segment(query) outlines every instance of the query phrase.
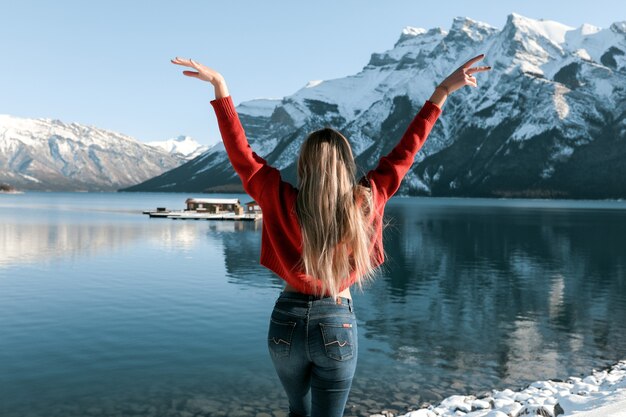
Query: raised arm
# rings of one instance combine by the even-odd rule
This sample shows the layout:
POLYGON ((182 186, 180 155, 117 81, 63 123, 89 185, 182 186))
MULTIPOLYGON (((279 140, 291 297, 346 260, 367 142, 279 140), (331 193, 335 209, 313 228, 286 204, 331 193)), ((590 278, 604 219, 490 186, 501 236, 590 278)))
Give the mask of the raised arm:
POLYGON ((190 67, 197 71, 182 71, 185 75, 209 82, 213 85, 215 92, 215 100, 210 101, 216 114, 221 136, 227 153, 233 167, 241 179, 245 191, 256 201, 260 203, 263 186, 268 186, 267 182, 271 177, 280 176, 277 170, 269 166, 265 160, 252 151, 237 113, 223 76, 213 69, 200 64, 190 59, 176 58, 170 61, 175 64, 190 67))
POLYGON ((466 85, 477 87, 477 83, 473 73, 488 70, 492 68, 487 66, 479 67, 470 67, 476 62, 484 58, 484 53, 469 60, 458 68, 436 87, 432 95, 426 102, 412 121, 397 145, 385 156, 381 158, 376 168, 366 174, 367 179, 373 182, 387 200, 396 193, 404 177, 412 165, 416 154, 422 147, 441 112, 442 107, 449 94, 466 85))

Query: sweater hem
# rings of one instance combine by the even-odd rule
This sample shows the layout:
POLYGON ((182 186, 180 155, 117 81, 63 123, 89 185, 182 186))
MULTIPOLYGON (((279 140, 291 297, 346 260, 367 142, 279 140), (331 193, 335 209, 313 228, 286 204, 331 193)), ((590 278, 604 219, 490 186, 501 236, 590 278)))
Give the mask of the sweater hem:
MULTIPOLYGON (((225 115, 230 118, 238 116, 237 115, 234 104, 232 100, 232 96, 229 95, 224 97, 215 99, 210 101, 210 103, 213 107, 215 112, 220 113, 225 115)), ((218 119, 219 115, 218 113, 218 119)))

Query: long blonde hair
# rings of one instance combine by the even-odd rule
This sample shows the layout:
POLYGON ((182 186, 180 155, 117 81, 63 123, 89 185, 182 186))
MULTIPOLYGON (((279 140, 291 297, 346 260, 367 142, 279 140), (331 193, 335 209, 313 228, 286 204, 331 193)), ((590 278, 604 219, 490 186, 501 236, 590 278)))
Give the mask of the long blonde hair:
POLYGON ((320 295, 329 295, 336 297, 343 282, 355 271, 359 287, 366 280, 372 278, 374 271, 371 255, 369 250, 373 228, 370 218, 374 212, 371 189, 358 184, 356 180, 356 167, 350 144, 340 132, 328 127, 310 133, 301 146, 297 167, 299 188, 296 204, 296 209, 302 236, 302 266, 305 273, 321 282, 320 295))

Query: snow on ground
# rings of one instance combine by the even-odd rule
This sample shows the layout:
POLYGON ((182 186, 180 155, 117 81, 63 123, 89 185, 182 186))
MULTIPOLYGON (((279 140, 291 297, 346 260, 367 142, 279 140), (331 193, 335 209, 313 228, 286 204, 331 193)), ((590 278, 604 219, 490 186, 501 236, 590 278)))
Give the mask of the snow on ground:
MULTIPOLYGON (((556 380, 536 381, 519 391, 513 391, 507 388, 501 391, 494 389, 487 395, 478 398, 472 395, 453 395, 446 398, 438 404, 407 413, 399 417, 519 417, 527 416, 562 417, 626 417, 626 359, 606 369, 593 371, 591 375, 581 378, 572 376, 565 381, 556 380)), ((388 417, 393 415, 384 411, 369 417, 388 417)))

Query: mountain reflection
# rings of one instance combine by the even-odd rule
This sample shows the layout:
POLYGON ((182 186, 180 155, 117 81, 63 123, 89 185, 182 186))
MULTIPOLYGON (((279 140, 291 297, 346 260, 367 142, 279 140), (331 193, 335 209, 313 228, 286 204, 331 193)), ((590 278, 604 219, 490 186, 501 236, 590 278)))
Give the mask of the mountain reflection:
POLYGON ((253 250, 253 244, 244 244, 255 239, 254 235, 260 236, 260 223, 250 224, 239 222, 213 222, 177 221, 166 219, 145 220, 137 215, 136 221, 86 222, 52 222, 22 221, 16 222, 6 221, 0 223, 0 268, 17 264, 34 263, 61 258, 91 257, 109 251, 114 251, 133 244, 144 244, 155 245, 171 250, 192 250, 202 238, 202 243, 209 244, 216 250, 221 250, 223 241, 228 248, 240 238, 232 239, 232 233, 241 234, 241 241, 248 252, 243 258, 251 258, 249 252, 253 250), (206 231, 206 238, 202 237, 201 231, 206 231))
POLYGON ((18 223, 2 222, 0 226, 0 268, 9 266, 14 264, 35 263, 62 257, 74 258, 80 256, 92 256, 104 251, 117 249, 139 239, 143 238, 148 234, 157 234, 159 230, 138 226, 111 224, 76 224, 18 223))
POLYGON ((389 257, 380 279, 363 294, 360 304, 368 307, 358 311, 365 320, 365 338, 383 341, 391 347, 389 354, 397 360, 417 361, 435 368, 444 367, 481 374, 481 367, 492 366, 504 382, 565 374, 564 369, 577 367, 580 356, 599 355, 599 361, 612 361, 624 357, 626 338, 616 317, 626 317, 626 212, 619 210, 595 211, 539 209, 500 207, 422 206, 401 203, 389 205, 387 214, 391 222, 385 233, 385 248, 389 257))

